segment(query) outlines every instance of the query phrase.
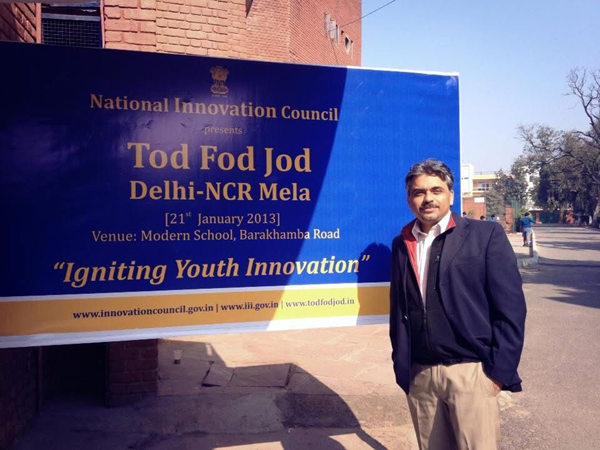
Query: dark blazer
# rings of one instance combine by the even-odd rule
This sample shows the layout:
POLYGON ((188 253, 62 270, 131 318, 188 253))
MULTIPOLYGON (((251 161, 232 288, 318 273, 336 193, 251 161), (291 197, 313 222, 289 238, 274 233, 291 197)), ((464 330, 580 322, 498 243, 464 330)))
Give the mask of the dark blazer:
MULTIPOLYGON (((503 384, 503 389, 515 392, 521 390, 520 380, 517 369, 523 347, 526 305, 515 254, 502 227, 497 222, 468 220, 452 212, 455 227, 447 233, 440 261, 438 287, 442 303, 451 325, 457 334, 466 340, 479 356, 487 375, 503 384)), ((408 394, 410 384, 411 350, 406 291, 406 279, 409 274, 409 259, 407 247, 403 238, 401 234, 393 240, 390 298, 390 334, 393 365, 398 385, 408 394)), ((406 226, 412 227, 414 221, 406 226)))

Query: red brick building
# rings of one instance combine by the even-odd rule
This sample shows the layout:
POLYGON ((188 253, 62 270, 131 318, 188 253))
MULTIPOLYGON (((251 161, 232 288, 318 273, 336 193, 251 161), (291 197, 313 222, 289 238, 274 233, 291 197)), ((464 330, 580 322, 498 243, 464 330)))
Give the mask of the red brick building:
POLYGON ((360 66, 361 59, 361 0, 325 0, 177 0, 105 0, 101 2, 88 2, 79 7, 66 5, 50 6, 30 3, 24 4, 0 4, 0 40, 5 40, 83 46, 101 46, 106 48, 223 57, 318 64, 360 66), (86 43, 83 39, 69 38, 68 34, 89 36, 86 43), (95 43, 89 35, 95 32, 99 35, 95 43))
POLYGON ((32 43, 37 43, 41 42, 41 8, 40 4, 27 3, 25 4, 0 4, 0 40, 27 42, 32 43))
POLYGON ((228 0, 224 1, 206 0, 105 0, 104 13, 104 42, 106 48, 113 48, 235 58, 322 64, 360 65, 360 50, 361 22, 355 20, 361 17, 361 1, 349 1, 245 0, 228 0), (346 28, 339 26, 349 22, 346 28), (326 26, 332 30, 325 33, 326 26))
MULTIPOLYGON (((0 40, 115 49, 315 64, 360 66, 361 62, 361 0, 105 0, 77 5, 67 2, 52 6, 30 3, 0 4, 0 40)), ((98 344, 9 349, 0 349, 0 449, 6 448, 23 429, 48 396, 78 393, 95 393, 109 405, 128 403, 157 391, 158 340, 98 344)))

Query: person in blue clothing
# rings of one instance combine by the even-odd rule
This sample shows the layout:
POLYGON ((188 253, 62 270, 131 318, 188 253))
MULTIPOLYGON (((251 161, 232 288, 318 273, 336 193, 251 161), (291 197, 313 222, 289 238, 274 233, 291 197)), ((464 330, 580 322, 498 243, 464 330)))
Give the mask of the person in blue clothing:
POLYGON ((523 239, 523 246, 531 246, 532 224, 536 223, 534 219, 530 217, 530 213, 526 212, 524 216, 520 219, 523 239))

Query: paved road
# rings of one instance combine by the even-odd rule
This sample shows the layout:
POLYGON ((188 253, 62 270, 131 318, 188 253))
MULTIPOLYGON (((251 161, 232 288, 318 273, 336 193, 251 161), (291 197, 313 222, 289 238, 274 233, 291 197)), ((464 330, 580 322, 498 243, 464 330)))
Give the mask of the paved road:
POLYGON ((503 396, 503 449, 542 450, 600 449, 600 231, 563 226, 536 227, 536 234, 541 256, 539 266, 522 270, 528 306, 528 315, 525 347, 521 365, 521 375, 524 380, 524 393, 503 396))

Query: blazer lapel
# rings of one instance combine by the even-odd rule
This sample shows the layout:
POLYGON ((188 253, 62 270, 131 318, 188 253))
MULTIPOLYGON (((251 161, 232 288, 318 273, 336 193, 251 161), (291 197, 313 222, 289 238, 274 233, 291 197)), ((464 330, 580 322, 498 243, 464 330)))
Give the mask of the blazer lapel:
POLYGON ((452 214, 456 225, 453 231, 446 236, 440 262, 440 277, 443 278, 457 252, 470 232, 470 228, 467 220, 457 215, 452 214))

